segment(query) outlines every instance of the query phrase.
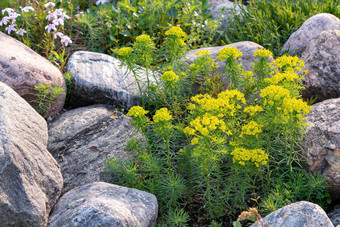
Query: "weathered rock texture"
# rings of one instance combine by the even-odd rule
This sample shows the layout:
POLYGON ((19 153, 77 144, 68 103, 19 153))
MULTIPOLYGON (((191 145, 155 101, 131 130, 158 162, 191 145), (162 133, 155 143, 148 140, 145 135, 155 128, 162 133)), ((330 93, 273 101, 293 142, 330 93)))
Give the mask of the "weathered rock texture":
POLYGON ((330 190, 334 198, 340 198, 340 98, 336 99, 330 99, 313 105, 311 111, 306 115, 309 125, 305 139, 305 150, 308 162, 307 163, 310 170, 324 174, 328 179, 330 186, 330 190))
POLYGON ((287 41, 282 48, 281 53, 288 52, 288 54, 301 56, 307 47, 308 43, 313 39, 317 37, 321 32, 328 30, 340 30, 340 19, 331 14, 322 13, 314 16, 305 21, 299 29, 291 35, 287 41))
MULTIPOLYGON (((60 86, 66 91, 66 86, 62 73, 52 64, 44 58, 22 43, 11 37, 1 32, 0 33, 0 81, 8 85, 27 101, 29 102, 37 98, 31 94, 35 92, 34 87, 40 84, 51 84, 60 86)), ((65 102, 66 92, 65 92, 57 101, 56 99, 45 116, 46 117, 54 115, 62 110, 65 102)))
MULTIPOLYGON (((240 51, 242 52, 241 63, 243 65, 244 69, 248 71, 252 70, 252 66, 251 63, 253 63, 258 60, 256 56, 255 58, 253 55, 256 51, 260 49, 265 49, 260 45, 250 41, 243 41, 224 46, 212 47, 198 49, 190 51, 189 52, 185 54, 185 61, 187 65, 191 64, 200 56, 196 56, 196 53, 201 50, 206 50, 210 51, 210 55, 211 57, 216 59, 216 63, 217 61, 219 65, 219 67, 217 71, 221 76, 226 63, 224 63, 217 59, 216 58, 218 56, 218 52, 222 49, 226 47, 235 47, 240 51)), ((227 82, 228 82, 226 78, 220 76, 220 78, 226 86, 227 82)), ((275 60, 271 56, 268 60, 271 62, 275 60)))
POLYGON ((46 149, 47 141, 47 126, 45 120, 23 99, 18 94, 5 84, 0 82, 0 226, 25 226, 36 227, 46 226, 48 214, 60 195, 63 181, 59 166, 55 160, 46 149))
MULTIPOLYGON (((140 103, 140 97, 139 99, 140 92, 135 77, 132 72, 127 70, 127 67, 123 66, 121 62, 117 59, 108 55, 85 51, 78 51, 71 56, 67 64, 67 69, 73 76, 72 88, 71 90, 73 98, 77 103, 73 102, 72 105, 77 106, 83 106, 91 104, 106 104, 118 106, 125 108, 129 108, 140 103)), ((136 74, 143 90, 146 88, 146 74, 144 69, 140 69, 136 74)), ((153 76, 149 75, 150 78, 153 82, 153 76)))
POLYGON ((339 208, 335 210, 328 214, 327 214, 329 218, 332 222, 334 226, 336 226, 340 225, 340 208, 339 208))
POLYGON ((106 164, 106 159, 113 158, 117 158, 122 161, 131 157, 125 149, 126 141, 136 135, 136 130, 129 124, 131 119, 118 112, 114 111, 113 106, 102 106, 98 105, 75 109, 62 114, 56 120, 49 124, 49 136, 48 149, 59 163, 61 168, 64 179, 64 185, 62 194, 78 186, 97 181, 102 181, 106 179, 102 172, 105 168, 106 164))
MULTIPOLYGON (((270 214, 263 218, 264 226, 269 227, 308 227, 315 226, 329 227, 333 227, 332 223, 327 216, 324 210, 319 206, 315 204, 304 201, 294 203, 286 206, 270 214)), ((261 227, 261 223, 259 222, 256 224, 251 225, 251 227, 261 227)))
POLYGON ((306 88, 303 93, 303 98, 311 98, 316 97, 318 102, 327 99, 340 97, 340 30, 329 30, 323 32, 309 43, 301 58, 305 62, 305 66, 304 70, 308 70, 308 73, 303 81, 306 88))
POLYGON ((90 226, 97 227, 97 226, 106 227, 127 226, 144 227, 155 226, 158 212, 158 206, 156 197, 152 194, 135 189, 128 188, 102 182, 94 182, 74 189, 63 196, 56 205, 49 219, 50 227, 79 227, 90 226))

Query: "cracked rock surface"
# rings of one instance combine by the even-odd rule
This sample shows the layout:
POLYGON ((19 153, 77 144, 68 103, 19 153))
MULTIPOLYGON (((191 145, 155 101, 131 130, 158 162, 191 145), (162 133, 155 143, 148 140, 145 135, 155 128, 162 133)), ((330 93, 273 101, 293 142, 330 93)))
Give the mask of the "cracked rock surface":
POLYGON ((102 173, 105 169, 107 159, 116 158, 119 160, 126 160, 130 158, 130 154, 125 149, 126 141, 133 137, 137 136, 134 127, 130 125, 130 118, 115 110, 112 106, 98 105, 79 108, 66 112, 62 114, 49 124, 49 134, 48 149, 59 163, 64 179, 64 185, 62 193, 63 194, 78 186, 97 181, 105 181, 106 176, 102 173))

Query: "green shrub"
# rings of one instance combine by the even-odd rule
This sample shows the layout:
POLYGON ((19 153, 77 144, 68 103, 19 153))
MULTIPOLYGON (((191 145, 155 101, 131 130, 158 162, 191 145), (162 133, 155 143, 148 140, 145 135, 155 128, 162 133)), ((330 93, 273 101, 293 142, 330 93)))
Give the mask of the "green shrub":
POLYGON ((272 51, 277 57, 283 45, 288 39, 290 35, 294 32, 309 18, 318 13, 330 13, 340 18, 340 6, 333 0, 279 0, 251 0, 246 9, 242 9, 240 15, 234 15, 234 19, 231 26, 232 28, 224 32, 224 36, 227 43, 241 41, 252 41, 259 44, 272 51))

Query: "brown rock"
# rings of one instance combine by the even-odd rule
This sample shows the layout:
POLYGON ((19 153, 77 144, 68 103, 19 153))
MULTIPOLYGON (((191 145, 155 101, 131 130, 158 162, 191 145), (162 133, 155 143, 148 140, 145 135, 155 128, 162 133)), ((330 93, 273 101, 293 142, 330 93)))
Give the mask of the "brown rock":
POLYGON ((304 70, 308 70, 308 73, 305 77, 303 82, 306 89, 303 93, 303 98, 317 98, 317 102, 327 99, 340 97, 340 30, 329 30, 323 32, 309 43, 301 58, 305 62, 305 66, 304 70))
POLYGON ((314 16, 305 21, 299 29, 291 35, 287 41, 282 48, 281 53, 288 52, 289 55, 295 55, 302 56, 303 53, 307 46, 310 41, 318 36, 322 32, 328 30, 340 30, 340 19, 331 14, 325 13, 314 15, 314 16))
MULTIPOLYGON (((62 73, 54 65, 22 43, 11 37, 1 32, 0 33, 0 81, 8 85, 27 101, 29 102, 37 98, 31 95, 34 90, 34 86, 41 84, 52 84, 60 86, 66 91, 66 85, 62 73)), ((55 101, 48 112, 45 116, 46 117, 54 115, 62 110, 66 96, 66 92, 60 99, 55 101)))
POLYGON ((340 98, 337 99, 330 99, 313 105, 311 111, 306 116, 307 120, 310 125, 307 130, 307 134, 305 136, 304 145, 307 158, 307 164, 310 170, 316 172, 321 173, 327 177, 330 187, 330 191, 335 198, 340 199, 340 98))

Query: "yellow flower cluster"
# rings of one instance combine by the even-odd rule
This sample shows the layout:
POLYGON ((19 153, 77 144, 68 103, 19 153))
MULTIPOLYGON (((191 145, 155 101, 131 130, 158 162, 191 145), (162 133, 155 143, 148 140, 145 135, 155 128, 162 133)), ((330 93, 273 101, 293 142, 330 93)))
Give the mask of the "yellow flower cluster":
POLYGON ((240 137, 243 137, 243 135, 255 135, 262 132, 261 126, 257 123, 254 121, 250 121, 249 123, 242 126, 242 131, 240 135, 240 137))
POLYGON ((199 50, 201 51, 197 51, 195 55, 197 56, 201 55, 202 56, 210 55, 212 53, 208 50, 199 50))
POLYGON ((281 99, 290 97, 290 93, 289 90, 277 85, 271 85, 267 87, 266 87, 260 91, 260 97, 264 98, 265 100, 265 106, 267 103, 272 106, 276 100, 281 100, 281 99))
POLYGON ((150 111, 144 110, 144 108, 140 106, 132 106, 134 107, 130 107, 132 108, 128 111, 127 116, 137 117, 141 117, 148 113, 150 111))
POLYGON ((233 47, 228 47, 221 49, 218 53, 217 59, 221 60, 222 61, 223 61, 228 58, 231 58, 236 60, 238 57, 242 56, 242 52, 238 51, 237 48, 233 47))
POLYGON ((291 82, 297 81, 301 81, 303 78, 296 74, 293 70, 290 70, 283 73, 277 72, 276 73, 276 74, 270 78, 266 78, 263 80, 271 84, 277 84, 285 80, 291 82))
POLYGON ((147 43, 152 42, 152 41, 149 35, 144 34, 144 35, 137 36, 136 38, 136 42, 141 43, 147 43))
POLYGON ((270 56, 273 56, 273 54, 270 50, 264 49, 260 49, 256 51, 253 55, 254 57, 259 56, 261 58, 266 58, 270 56))
POLYGON ((250 106, 244 108, 244 112, 249 114, 251 116, 255 115, 258 111, 259 112, 263 111, 263 108, 262 107, 257 105, 253 106, 250 105, 250 106))
POLYGON ((250 150, 240 147, 236 147, 231 153, 232 156, 233 154, 233 163, 238 163, 241 165, 246 165, 244 164, 248 161, 250 161, 253 163, 258 167, 261 165, 266 165, 268 160, 268 154, 266 154, 264 150, 260 149, 254 149, 250 150))
POLYGON ((168 36, 174 36, 178 38, 186 38, 187 36, 187 35, 180 27, 176 26, 172 26, 169 30, 165 32, 165 35, 168 36))
POLYGON ((178 81, 179 77, 180 76, 176 75, 176 73, 172 71, 167 71, 161 76, 161 80, 168 82, 174 82, 178 81))
POLYGON ((162 108, 158 110, 157 110, 154 116, 153 117, 153 121, 156 123, 166 121, 172 120, 172 116, 170 112, 167 108, 162 108))
POLYGON ((277 67, 282 69, 283 68, 287 69, 285 70, 290 70, 295 68, 297 71, 301 71, 301 67, 302 69, 304 66, 304 62, 301 60, 296 56, 288 56, 284 55, 284 56, 279 57, 275 60, 273 64, 277 67))
POLYGON ((218 110, 223 113, 229 114, 230 116, 234 116, 233 115, 236 110, 241 108, 242 107, 236 103, 239 101, 245 104, 246 102, 243 93, 237 90, 227 90, 225 91, 220 93, 217 98, 213 98, 208 94, 200 94, 195 96, 191 98, 192 101, 197 103, 197 105, 205 111, 213 111, 218 110))
POLYGON ((133 49, 130 47, 122 47, 124 48, 120 48, 117 52, 117 56, 118 55, 122 57, 125 57, 129 55, 133 52, 133 49))
POLYGON ((301 120, 303 118, 302 115, 306 115, 311 109, 311 105, 310 107, 307 103, 300 99, 289 98, 285 98, 282 105, 284 113, 285 114, 294 114, 297 118, 301 120))
POLYGON ((205 113, 202 118, 200 116, 191 121, 190 124, 190 128, 189 126, 185 128, 184 129, 184 133, 188 134, 189 135, 195 135, 196 131, 197 132, 204 136, 207 136, 212 132, 219 128, 222 132, 224 132, 228 135, 232 134, 230 130, 227 130, 227 128, 225 122, 217 117, 212 115, 208 113, 205 113))

